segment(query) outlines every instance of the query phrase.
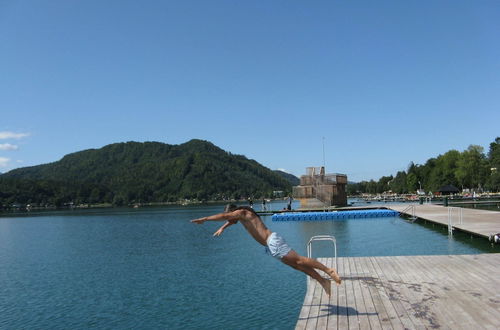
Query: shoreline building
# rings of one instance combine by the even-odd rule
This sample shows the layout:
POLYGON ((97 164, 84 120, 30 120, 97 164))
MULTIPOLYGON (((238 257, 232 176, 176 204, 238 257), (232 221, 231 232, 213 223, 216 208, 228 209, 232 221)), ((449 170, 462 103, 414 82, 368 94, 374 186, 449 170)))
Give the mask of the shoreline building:
POLYGON ((347 175, 335 173, 331 174, 325 174, 325 169, 323 165, 322 167, 306 167, 306 175, 302 175, 300 178, 300 186, 293 186, 293 197, 301 202, 301 208, 312 207, 347 206, 347 195, 346 191, 347 179, 347 175))

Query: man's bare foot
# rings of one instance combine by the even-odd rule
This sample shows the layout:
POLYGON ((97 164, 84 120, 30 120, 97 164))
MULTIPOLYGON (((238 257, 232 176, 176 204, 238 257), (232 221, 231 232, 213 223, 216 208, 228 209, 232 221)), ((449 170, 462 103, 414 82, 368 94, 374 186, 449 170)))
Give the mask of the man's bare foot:
POLYGON ((320 282, 321 285, 325 291, 329 298, 331 295, 331 281, 329 279, 323 278, 322 279, 320 282))
POLYGON ((327 273, 339 286, 341 283, 341 279, 340 277, 335 270, 336 269, 330 268, 329 269, 327 272, 327 273))

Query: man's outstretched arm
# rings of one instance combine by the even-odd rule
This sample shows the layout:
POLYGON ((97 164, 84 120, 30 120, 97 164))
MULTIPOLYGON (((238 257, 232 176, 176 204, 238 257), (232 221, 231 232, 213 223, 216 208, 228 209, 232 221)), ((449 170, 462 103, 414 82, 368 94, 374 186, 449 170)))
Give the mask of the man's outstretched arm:
POLYGON ((224 225, 219 228, 213 235, 214 236, 220 236, 225 229, 230 226, 237 223, 237 221, 227 221, 224 225))
POLYGON ((226 212, 213 215, 206 217, 205 217, 192 220, 190 221, 194 223, 200 224, 204 223, 206 221, 221 221, 226 220, 231 221, 235 221, 239 220, 239 215, 238 211, 234 211, 232 212, 226 212))

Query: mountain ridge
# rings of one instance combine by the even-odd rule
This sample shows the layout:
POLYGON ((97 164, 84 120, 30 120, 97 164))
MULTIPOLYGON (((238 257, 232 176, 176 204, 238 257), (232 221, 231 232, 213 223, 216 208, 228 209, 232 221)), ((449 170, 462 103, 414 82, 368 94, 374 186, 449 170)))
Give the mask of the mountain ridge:
POLYGON ((235 199, 250 197, 270 196, 275 189, 290 192, 292 185, 288 179, 251 159, 225 151, 208 141, 193 139, 178 145, 172 145, 160 142, 123 142, 110 144, 98 149, 87 149, 65 155, 59 161, 16 169, 0 175, 0 185, 2 189, 0 200, 19 203, 112 203, 118 205, 134 203, 171 202, 183 199, 210 200, 235 199), (28 189, 30 184, 35 186, 28 189))

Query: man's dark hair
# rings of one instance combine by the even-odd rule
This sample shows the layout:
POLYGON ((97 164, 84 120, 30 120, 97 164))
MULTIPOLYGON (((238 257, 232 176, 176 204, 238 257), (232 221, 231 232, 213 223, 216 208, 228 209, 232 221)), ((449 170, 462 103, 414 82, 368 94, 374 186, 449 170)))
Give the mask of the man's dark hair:
POLYGON ((257 214, 254 209, 247 206, 238 206, 234 204, 227 204, 224 209, 224 212, 231 212, 242 209, 247 210, 257 215, 257 214))

